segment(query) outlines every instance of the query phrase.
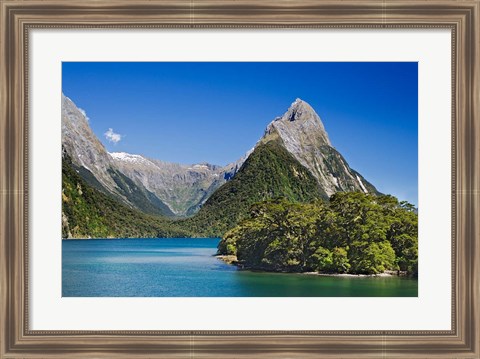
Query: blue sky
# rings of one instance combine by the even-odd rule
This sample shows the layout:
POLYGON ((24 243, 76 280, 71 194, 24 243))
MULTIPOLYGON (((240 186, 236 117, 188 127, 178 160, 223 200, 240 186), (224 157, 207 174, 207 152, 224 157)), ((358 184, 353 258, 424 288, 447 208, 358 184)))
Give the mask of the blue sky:
POLYGON ((235 161, 251 148, 262 135, 268 123, 285 112, 296 98, 301 98, 310 104, 322 119, 333 146, 344 156, 351 167, 359 172, 382 192, 391 194, 417 205, 418 189, 418 68, 416 62, 390 63, 327 63, 323 62, 295 63, 256 63, 252 62, 232 63, 186 63, 64 62, 62 66, 62 91, 79 107, 85 111, 94 132, 110 152, 124 151, 166 161, 190 164, 204 162, 222 165, 235 161))

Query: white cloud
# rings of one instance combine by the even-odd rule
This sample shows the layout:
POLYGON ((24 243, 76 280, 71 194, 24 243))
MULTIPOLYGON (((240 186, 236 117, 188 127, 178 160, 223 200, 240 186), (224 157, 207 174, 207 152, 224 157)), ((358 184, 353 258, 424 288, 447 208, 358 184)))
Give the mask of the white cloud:
POLYGON ((104 134, 106 139, 111 142, 115 144, 117 144, 123 137, 124 136, 114 132, 112 128, 109 128, 104 134))
POLYGON ((90 119, 87 115, 85 111, 86 110, 84 110, 80 108, 77 109, 80 111, 87 121, 88 123, 90 119))

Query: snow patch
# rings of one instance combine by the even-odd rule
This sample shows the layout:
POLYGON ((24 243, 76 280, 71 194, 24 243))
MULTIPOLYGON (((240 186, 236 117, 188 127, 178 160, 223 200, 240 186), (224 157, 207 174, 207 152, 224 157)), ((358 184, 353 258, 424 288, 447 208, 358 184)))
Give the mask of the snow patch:
POLYGON ((152 162, 144 158, 143 156, 139 155, 131 154, 123 152, 112 152, 114 153, 109 153, 112 158, 116 160, 122 161, 130 163, 141 163, 150 165, 154 165, 152 162))
MULTIPOLYGON (((346 174, 347 174, 353 179, 354 179, 349 169, 347 169, 347 167, 344 162, 345 161, 341 161, 342 164, 344 168, 346 174)), ((358 179, 358 176, 357 177, 358 179)))
POLYGON ((332 181, 336 187, 339 187, 338 179, 334 176, 332 175, 330 175, 330 177, 332 181))
POLYGON ((362 189, 365 193, 369 193, 368 192, 363 183, 358 175, 356 175, 356 177, 362 189))

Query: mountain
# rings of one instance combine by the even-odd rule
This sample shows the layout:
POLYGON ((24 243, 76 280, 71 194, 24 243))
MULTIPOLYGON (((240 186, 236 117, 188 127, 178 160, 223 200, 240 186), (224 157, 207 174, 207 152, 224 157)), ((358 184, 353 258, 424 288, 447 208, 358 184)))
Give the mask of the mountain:
POLYGON ((241 159, 224 167, 217 166, 204 163, 200 164, 186 165, 165 162, 146 158, 140 155, 121 153, 109 153, 90 128, 88 120, 84 112, 80 109, 67 97, 62 94, 62 147, 64 152, 70 156, 72 165, 86 183, 98 190, 118 200, 128 207, 140 210, 144 213, 183 217, 194 214, 213 192, 229 179, 233 177, 245 159, 241 159))
POLYGON ((225 167, 205 163, 189 165, 171 163, 122 152, 110 153, 117 168, 137 185, 145 188, 163 201, 176 216, 183 217, 195 214, 204 202, 208 199, 210 195, 234 175, 243 162, 244 158, 225 167))
POLYGON ((341 154, 332 147, 327 133, 319 117, 308 103, 297 99, 283 116, 275 118, 267 127, 263 135, 233 179, 218 189, 205 203, 196 216, 183 222, 184 227, 206 236, 220 236, 235 225, 248 217, 250 207, 256 203, 272 199, 283 198, 292 202, 303 203, 327 199, 336 192, 362 192, 366 194, 379 194, 377 190, 358 173, 351 168, 341 154))
POLYGON ((259 142, 280 141, 283 147, 313 175, 317 180, 322 190, 329 196, 337 192, 343 192, 360 191, 366 193, 378 194, 374 186, 368 182, 357 172, 350 168, 343 156, 331 145, 328 135, 320 118, 308 103, 300 99, 296 99, 284 115, 273 120, 267 127, 264 135, 259 142))

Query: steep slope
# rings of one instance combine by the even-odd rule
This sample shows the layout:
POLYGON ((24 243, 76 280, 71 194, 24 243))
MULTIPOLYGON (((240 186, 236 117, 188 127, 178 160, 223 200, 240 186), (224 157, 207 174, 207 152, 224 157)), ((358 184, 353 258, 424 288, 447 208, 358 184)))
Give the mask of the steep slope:
POLYGON ((91 130, 87 119, 85 113, 81 110, 67 97, 62 94, 62 147, 70 157, 73 164, 90 172, 102 187, 107 191, 118 196, 121 196, 114 181, 108 172, 109 169, 113 167, 113 161, 103 145, 91 130))
POLYGON ((191 234, 177 227, 174 223, 161 217, 148 215, 123 205, 111 196, 105 194, 92 187, 79 175, 68 154, 64 152, 62 158, 62 238, 110 238, 173 237, 187 237, 191 234))
POLYGON ((270 141, 264 144, 258 144, 235 176, 216 191, 206 202, 197 215, 189 219, 178 222, 182 227, 204 236, 221 236, 227 230, 246 217, 249 209, 255 203, 274 198, 284 198, 296 202, 307 202, 322 198, 326 199, 327 195, 318 185, 316 179, 283 147, 279 141, 270 141))
POLYGON ((364 193, 378 193, 374 186, 368 182, 357 172, 351 169, 343 157, 331 144, 327 133, 320 118, 309 104, 298 98, 290 107, 285 114, 277 118, 268 125, 264 135, 258 143, 264 143, 279 139, 288 152, 305 167, 306 167, 317 180, 322 190, 326 192, 329 196, 337 192, 360 191, 364 193))
POLYGON ((146 213, 173 216, 173 212, 153 193, 140 184, 135 183, 119 171, 112 158, 103 145, 94 134, 89 125, 84 112, 77 108, 75 104, 67 97, 62 94, 62 149, 71 159, 71 164, 88 184, 100 191, 115 198, 125 205, 129 207, 138 209, 146 213))

